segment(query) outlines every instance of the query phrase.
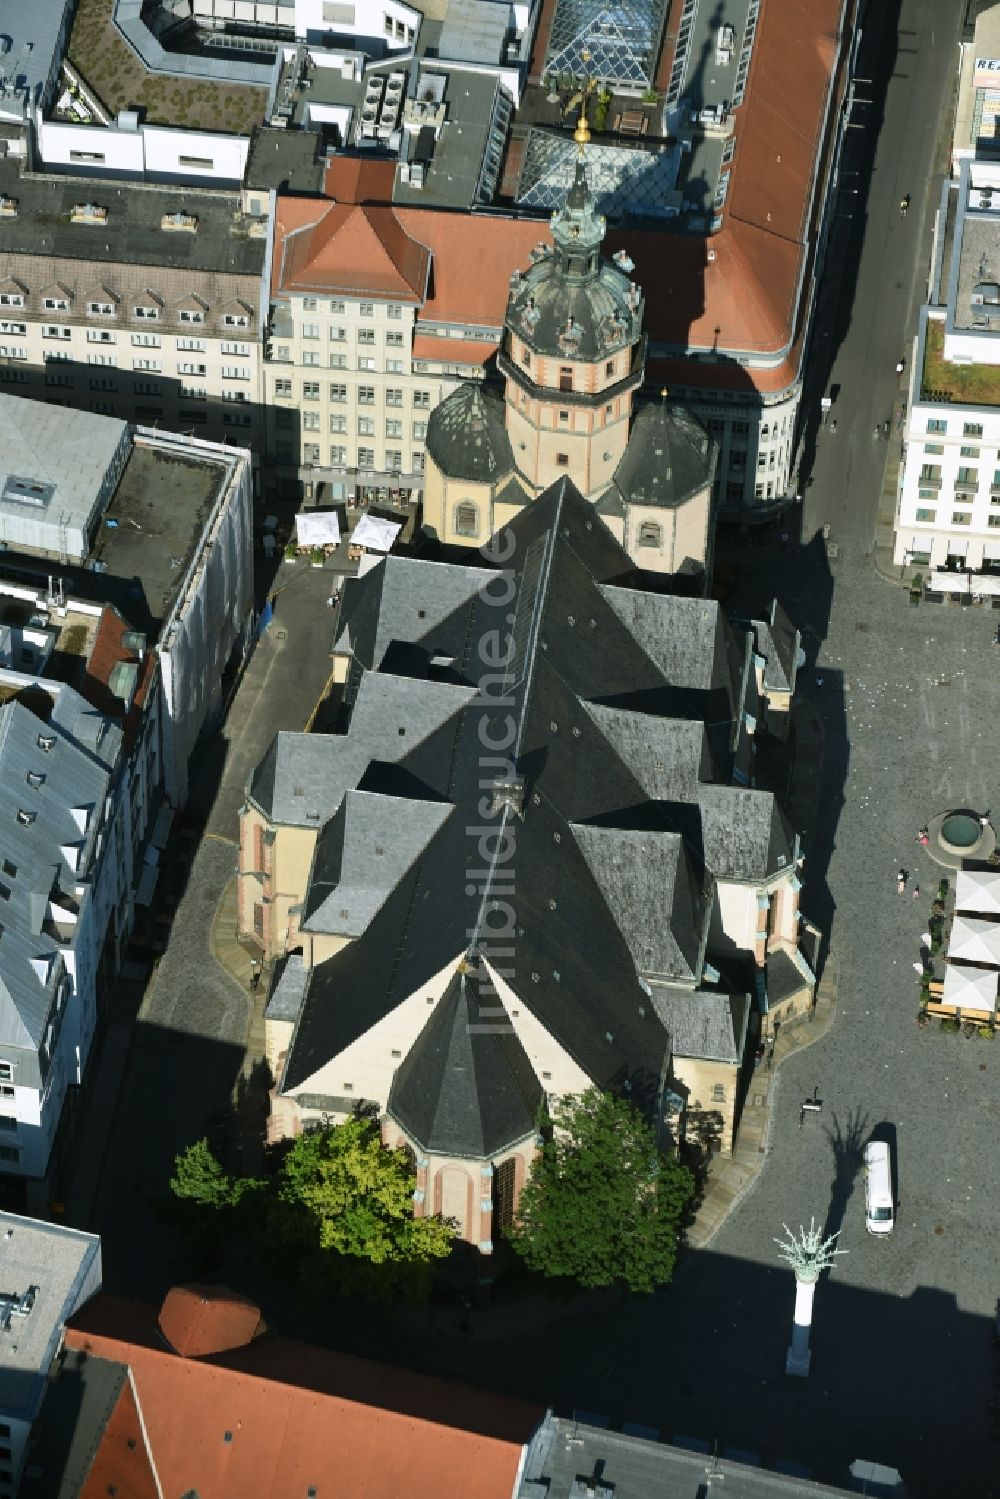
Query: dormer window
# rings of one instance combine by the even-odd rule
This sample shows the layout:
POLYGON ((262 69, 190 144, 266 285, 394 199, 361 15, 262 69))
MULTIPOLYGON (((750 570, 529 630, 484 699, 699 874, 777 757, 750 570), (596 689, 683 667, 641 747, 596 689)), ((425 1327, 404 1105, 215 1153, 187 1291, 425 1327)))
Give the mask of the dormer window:
POLYGON ((33 770, 29 770, 26 777, 27 783, 31 788, 38 789, 43 785, 46 779, 43 773, 33 770))
POLYGON ((224 326, 231 327, 245 328, 249 327, 249 317, 245 314, 226 314, 223 318, 223 322, 224 326))
POLYGON ((106 302, 90 301, 87 305, 87 311, 89 315, 98 316, 111 316, 114 312, 114 307, 112 303, 106 302))
POLYGON ((158 320, 159 316, 159 309, 155 307, 139 305, 132 308, 135 319, 154 320, 158 320))
POLYGON ((42 303, 44 309, 50 311, 69 311, 69 303, 68 299, 60 297, 44 297, 42 303))
POLYGON ((20 293, 0 293, 0 306, 11 307, 24 307, 24 296, 20 293))
POLYGON ((198 324, 203 324, 205 320, 205 315, 202 310, 185 308, 178 311, 178 318, 181 323, 198 324))
POLYGON ((46 753, 50 752, 56 743, 56 736, 45 735, 39 734, 37 738, 36 742, 39 749, 46 753))
POLYGON ((18 823, 24 826, 31 826, 36 819, 37 813, 32 810, 19 809, 16 814, 18 823))

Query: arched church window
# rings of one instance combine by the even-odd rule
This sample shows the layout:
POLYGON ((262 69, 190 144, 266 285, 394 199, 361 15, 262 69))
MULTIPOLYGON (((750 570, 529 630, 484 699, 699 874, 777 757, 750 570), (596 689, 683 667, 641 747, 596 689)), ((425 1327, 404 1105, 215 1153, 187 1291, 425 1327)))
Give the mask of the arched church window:
POLYGON ((495 1240, 500 1238, 512 1227, 514 1215, 515 1159, 511 1157, 494 1167, 493 1184, 493 1222, 492 1229, 495 1240))
POLYGON ((638 539, 639 546, 653 546, 659 548, 662 544, 662 528, 658 523, 647 521, 640 523, 638 539))
POLYGON ((474 537, 478 535, 479 528, 477 507, 470 501, 462 501, 455 507, 454 516, 454 530, 456 535, 468 537, 474 537))

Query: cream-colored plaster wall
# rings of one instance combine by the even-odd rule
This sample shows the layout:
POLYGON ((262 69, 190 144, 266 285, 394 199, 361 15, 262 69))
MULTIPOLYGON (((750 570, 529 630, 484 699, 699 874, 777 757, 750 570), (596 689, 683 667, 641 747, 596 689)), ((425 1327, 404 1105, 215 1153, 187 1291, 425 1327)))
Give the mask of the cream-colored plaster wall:
POLYGON ((445 989, 462 954, 457 952, 453 960, 353 1043, 298 1085, 297 1092, 330 1096, 349 1096, 374 1102, 385 1111, 393 1076, 401 1060, 411 1048, 445 989))
POLYGON ((506 397, 506 424, 516 464, 527 483, 538 493, 563 476, 569 477, 587 498, 594 497, 608 487, 628 442, 631 400, 623 397, 609 404, 610 409, 582 410, 560 403, 558 393, 553 393, 550 401, 522 400, 523 393, 509 380, 506 397), (560 463, 560 455, 569 461, 560 463))
POLYGON ((292 937, 297 931, 297 918, 292 918, 290 908, 304 902, 306 894, 318 829, 276 825, 272 856, 271 897, 272 919, 271 923, 272 939, 268 956, 272 958, 282 955, 289 947, 290 927, 294 926, 292 937))
POLYGON ((271 824, 252 803, 246 806, 240 815, 240 876, 238 890, 238 933, 245 940, 256 940, 253 917, 255 904, 264 903, 264 925, 263 944, 265 957, 272 959, 281 955, 288 949, 289 926, 297 927, 297 918, 291 917, 290 908, 304 902, 318 829, 271 824), (256 869, 257 828, 274 835, 273 842, 264 848, 263 869, 256 869))
POLYGON ((420 331, 415 306, 370 296, 363 299, 294 294, 283 294, 276 304, 275 329, 264 371, 268 449, 280 466, 294 465, 301 474, 342 482, 396 483, 400 474, 422 480, 425 464, 425 437, 430 412, 463 380, 482 379, 482 367, 413 358, 413 339, 420 331), (373 462, 361 464, 362 449, 371 450, 373 462), (361 342, 370 333, 374 342, 361 342))
POLYGON ((424 530, 436 536, 440 536, 444 525, 445 509, 444 478, 430 454, 425 455, 425 464, 421 524, 424 530))
POLYGON ((717 1134, 722 1150, 729 1152, 733 1149, 737 1092, 739 1072, 737 1066, 725 1062, 675 1056, 672 1061, 672 1073, 687 1091, 687 1138, 703 1139, 717 1134), (716 1096, 716 1087, 722 1090, 721 1098, 716 1096))
POLYGON ((593 1079, 577 1064, 519 999, 494 966, 487 961, 486 966, 489 972, 497 994, 507 1012, 514 1030, 523 1047, 535 1072, 547 1094, 554 1097, 583 1092, 593 1085, 593 1079))
POLYGON ((738 948, 746 951, 754 948, 758 926, 757 887, 725 882, 720 880, 716 882, 712 926, 713 932, 721 933, 738 948))
POLYGON ((687 557, 705 567, 708 555, 711 506, 711 485, 707 485, 702 491, 692 497, 674 511, 675 524, 674 539, 674 570, 678 570, 687 557))
POLYGON ((265 1058, 272 1079, 276 1082, 280 1079, 284 1061, 294 1028, 294 1022, 283 1019, 265 1019, 265 1058))
MULTIPOLYGON (((439 513, 437 534, 446 544, 482 546, 493 532, 493 515, 492 496, 496 487, 503 483, 509 475, 498 476, 494 485, 473 482, 468 480, 443 478, 441 486, 441 508, 439 513), (455 525, 457 507, 464 502, 470 502, 476 507, 477 527, 474 535, 463 535, 458 532, 455 525)), ((428 468, 433 467, 432 461, 428 459, 428 468)), ((427 525, 425 505, 425 526, 427 525)))
MULTIPOLYGON (((93 259, 5 255, 4 271, 26 289, 23 307, 5 307, 0 342, 11 373, 9 392, 175 430, 193 429, 199 437, 259 448, 262 387, 259 277, 164 266, 122 264, 101 260, 95 242, 93 259), (181 307, 204 314, 201 324, 180 323, 181 307), (113 307, 112 315, 88 314, 89 302, 104 301, 113 307), (245 327, 225 326, 223 313, 248 319, 245 327), (67 309, 44 307, 45 298, 69 300, 67 309), (159 312, 156 318, 136 317, 136 306, 159 312)), ((171 249, 187 236, 163 234, 171 249)))
POLYGON ((300 930, 298 936, 303 952, 303 959, 308 967, 315 967, 342 950, 354 939, 346 935, 304 932, 300 930))

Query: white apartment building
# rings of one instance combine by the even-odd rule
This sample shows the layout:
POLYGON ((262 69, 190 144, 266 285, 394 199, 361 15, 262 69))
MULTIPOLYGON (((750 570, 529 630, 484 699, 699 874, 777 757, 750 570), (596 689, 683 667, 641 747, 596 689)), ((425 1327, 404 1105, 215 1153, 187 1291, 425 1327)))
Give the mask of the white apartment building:
POLYGON ((1000 595, 1000 163, 962 159, 957 182, 945 183, 935 229, 929 303, 922 311, 910 377, 910 401, 897 508, 894 561, 930 573, 925 580, 932 590, 951 594, 1000 595))
POLYGON ((19 1205, 47 1213, 58 1180, 60 1132, 69 1088, 81 1085, 97 1024, 96 978, 102 949, 118 913, 126 911, 131 838, 126 822, 128 803, 121 769, 122 733, 69 687, 5 674, 4 689, 19 695, 0 707, 0 782, 4 829, 0 896, 0 1176, 23 1180, 25 1196, 19 1205))
POLYGON ((268 197, 258 199, 259 215, 245 214, 239 192, 36 175, 15 161, 0 159, 0 390, 259 450, 263 286, 269 246, 268 197))

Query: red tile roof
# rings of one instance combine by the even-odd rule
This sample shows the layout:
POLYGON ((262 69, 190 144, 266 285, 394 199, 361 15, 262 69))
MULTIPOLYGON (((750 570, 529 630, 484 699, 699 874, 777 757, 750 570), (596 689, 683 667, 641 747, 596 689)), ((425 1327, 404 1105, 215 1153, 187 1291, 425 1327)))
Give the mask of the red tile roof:
POLYGON ((105 1499, 112 1490, 121 1499, 163 1499, 163 1491, 158 1485, 147 1447, 141 1419, 131 1383, 126 1379, 120 1390, 118 1398, 103 1430, 97 1457, 79 1493, 78 1499, 105 1499))
POLYGON ((368 157, 352 157, 338 154, 329 159, 324 178, 324 195, 340 203, 391 205, 395 174, 395 162, 389 159, 381 160, 368 157))
MULTIPOLYGON (((710 238, 665 231, 611 230, 607 250, 626 248, 636 264, 636 278, 645 293, 647 330, 653 343, 772 361, 745 371, 732 364, 690 366, 680 378, 689 384, 731 386, 747 381, 762 391, 781 391, 794 382, 798 372, 818 182, 834 121, 838 66, 844 68, 838 37, 855 0, 768 0, 761 9, 746 98, 735 117, 736 152, 722 230, 710 238)), ((398 207, 392 215, 406 235, 431 252, 431 276, 422 316, 445 321, 499 327, 505 314, 511 270, 526 267, 532 246, 549 235, 542 221, 398 207)), ((350 249, 349 265, 338 274, 354 278, 351 289, 396 296, 399 292, 379 290, 380 256, 368 257, 338 238, 337 251, 350 249)), ((316 222, 327 206, 320 200, 280 199, 279 238, 287 235, 293 223, 316 222)))
POLYGON ((126 715, 123 702, 110 691, 109 682, 112 669, 117 663, 137 661, 136 652, 123 643, 123 637, 133 629, 112 606, 105 606, 98 625, 93 647, 80 688, 81 695, 107 717, 123 723, 123 732, 126 748, 131 748, 142 716, 143 708, 157 669, 156 651, 147 650, 140 666, 136 690, 126 715))
POLYGON ((224 1287, 191 1285, 174 1287, 168 1294, 160 1311, 159 1327, 167 1341, 176 1352, 189 1357, 197 1357, 244 1346, 253 1340, 264 1328, 259 1309, 254 1303, 224 1287))
POLYGON ((300 200, 303 208, 320 203, 320 215, 312 220, 303 214, 295 228, 286 227, 289 219, 299 216, 288 212, 288 199, 282 199, 279 208, 279 242, 276 257, 280 289, 386 297, 399 301, 420 302, 425 294, 429 269, 429 256, 425 247, 409 236, 392 208, 327 203, 320 200, 300 200))
POLYGON ((422 314, 425 318, 501 327, 506 312, 511 272, 528 264, 531 249, 540 242, 551 243, 547 222, 490 215, 443 213, 428 209, 398 209, 397 213, 407 231, 432 251, 433 267, 428 299, 422 314))
POLYGON ((416 333, 414 338, 412 351, 414 360, 443 361, 480 367, 485 364, 496 352, 499 341, 484 341, 443 338, 436 335, 416 333))
MULTIPOLYGON (((334 1477, 337 1492, 358 1499, 438 1499, 444 1489, 465 1499, 509 1499, 526 1445, 544 1412, 526 1402, 269 1336, 246 1347, 197 1360, 165 1350, 156 1334, 156 1310, 102 1295, 76 1317, 65 1333, 68 1346, 129 1366, 152 1460, 164 1494, 179 1495, 194 1489, 202 1499, 277 1499, 306 1494, 311 1483, 322 1493, 334 1477)), ((133 1452, 124 1453, 109 1440, 110 1422, 90 1470, 88 1499, 121 1482, 133 1452)))

